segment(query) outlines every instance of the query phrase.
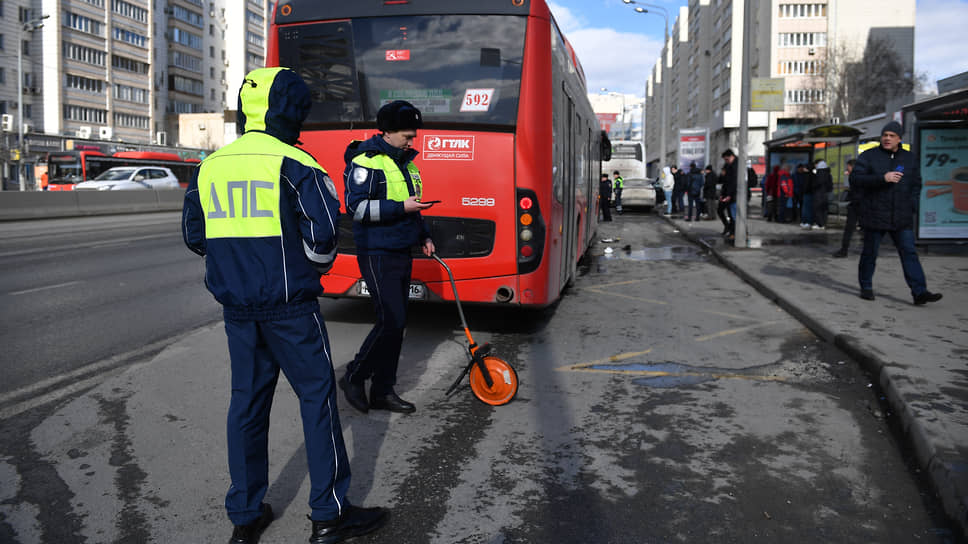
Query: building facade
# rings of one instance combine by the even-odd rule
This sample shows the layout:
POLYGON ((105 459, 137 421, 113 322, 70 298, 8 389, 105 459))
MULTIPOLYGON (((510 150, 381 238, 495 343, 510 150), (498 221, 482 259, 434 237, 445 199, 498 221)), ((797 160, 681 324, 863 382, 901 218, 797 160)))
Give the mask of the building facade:
POLYGON ((607 130, 610 140, 626 140, 641 141, 643 134, 643 111, 644 101, 642 96, 604 91, 600 93, 589 93, 588 97, 596 114, 599 118, 603 130, 607 130))
POLYGON ((179 131, 179 113, 220 113, 234 109, 238 86, 247 71, 264 65, 266 38, 271 5, 267 0, 4 0, 0 2, 0 49, 7 54, 0 56, 0 113, 16 116, 18 97, 18 46, 23 48, 23 123, 31 133, 172 146, 179 131))
POLYGON ((825 110, 825 60, 830 47, 859 56, 871 37, 889 37, 902 59, 913 67, 915 0, 897 0, 887 3, 876 0, 689 0, 688 5, 681 7, 662 52, 646 82, 646 150, 651 166, 676 163, 680 129, 705 128, 709 130, 712 157, 728 147, 737 150, 743 77, 760 78, 780 78, 784 80, 784 107, 782 111, 767 112, 747 111, 749 130, 745 145, 749 156, 762 156, 763 142, 779 133, 792 132, 816 123, 825 110), (744 10, 747 3, 750 10, 750 66, 744 69, 744 10), (667 98, 667 120, 663 128, 661 121, 663 98, 667 98), (660 149, 661 131, 665 129, 665 149, 660 149))

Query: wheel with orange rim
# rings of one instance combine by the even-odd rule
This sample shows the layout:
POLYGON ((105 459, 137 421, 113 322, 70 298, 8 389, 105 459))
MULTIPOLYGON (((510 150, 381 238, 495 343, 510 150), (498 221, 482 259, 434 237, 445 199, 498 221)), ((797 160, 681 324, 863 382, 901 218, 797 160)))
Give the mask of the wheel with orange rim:
POLYGON ((497 406, 510 402, 516 394, 518 387, 518 379, 516 373, 509 363, 497 357, 488 356, 484 358, 484 364, 494 384, 489 388, 477 364, 472 365, 469 378, 472 391, 478 399, 487 404, 497 406))

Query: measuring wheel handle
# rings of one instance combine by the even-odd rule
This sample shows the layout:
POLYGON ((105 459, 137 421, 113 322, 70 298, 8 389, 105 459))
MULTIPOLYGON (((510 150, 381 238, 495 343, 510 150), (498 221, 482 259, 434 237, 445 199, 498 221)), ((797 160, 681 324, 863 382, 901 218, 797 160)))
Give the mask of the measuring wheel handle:
POLYGON ((492 377, 486 366, 485 359, 490 352, 491 347, 489 343, 485 343, 478 347, 474 344, 471 345, 470 349, 473 362, 481 373, 486 383, 488 389, 493 388, 494 385, 492 377))

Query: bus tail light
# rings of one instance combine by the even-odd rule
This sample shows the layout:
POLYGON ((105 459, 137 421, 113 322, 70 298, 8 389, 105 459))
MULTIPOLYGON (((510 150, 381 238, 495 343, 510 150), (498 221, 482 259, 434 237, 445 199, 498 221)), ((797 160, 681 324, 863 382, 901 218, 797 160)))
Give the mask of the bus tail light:
POLYGON ((545 223, 541 215, 536 194, 532 190, 524 189, 517 189, 517 207, 516 214, 518 219, 516 224, 518 243, 518 274, 530 273, 537 269, 541 262, 545 243, 545 223))

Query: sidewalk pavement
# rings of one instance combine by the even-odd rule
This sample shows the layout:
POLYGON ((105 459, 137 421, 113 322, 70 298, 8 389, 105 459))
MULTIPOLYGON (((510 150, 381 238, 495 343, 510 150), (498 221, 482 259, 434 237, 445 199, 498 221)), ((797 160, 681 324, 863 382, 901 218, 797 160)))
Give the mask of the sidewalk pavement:
POLYGON ((968 267, 968 246, 919 246, 918 251, 930 290, 945 295, 939 302, 916 307, 904 279, 896 249, 887 237, 881 245, 874 280, 875 301, 860 299, 857 272, 863 234, 857 231, 852 238, 848 258, 833 258, 832 253, 841 247, 842 218, 832 217, 827 230, 802 230, 798 224, 780 224, 763 220, 756 205, 750 207, 748 226, 749 248, 734 247, 722 238, 723 224, 718 220, 688 221, 662 216, 690 240, 708 248, 721 263, 802 322, 818 336, 831 343, 859 362, 878 384, 894 412, 899 414, 903 432, 915 450, 918 464, 935 487, 948 515, 968 534, 968 324, 968 291, 965 280, 968 267))

